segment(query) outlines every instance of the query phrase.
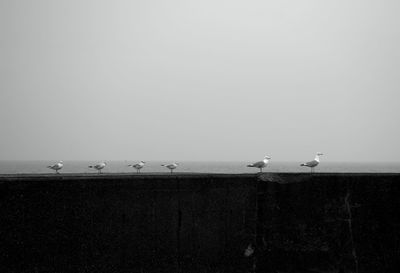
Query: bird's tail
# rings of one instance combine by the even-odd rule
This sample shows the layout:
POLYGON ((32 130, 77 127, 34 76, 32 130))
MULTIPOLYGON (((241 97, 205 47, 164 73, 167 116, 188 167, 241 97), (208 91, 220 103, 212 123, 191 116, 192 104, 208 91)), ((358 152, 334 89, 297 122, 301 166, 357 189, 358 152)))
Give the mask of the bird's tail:
POLYGON ((248 167, 254 167, 254 165, 253 164, 249 164, 249 165, 246 166, 248 167))
POLYGON ((303 163, 299 166, 307 166, 307 165, 303 163))
POLYGON ((167 165, 164 164, 160 165, 165 167, 167 165))
POLYGON ((93 168, 95 166, 88 166, 89 168, 93 168))
POLYGON ((47 166, 47 168, 52 168, 52 166, 47 166))

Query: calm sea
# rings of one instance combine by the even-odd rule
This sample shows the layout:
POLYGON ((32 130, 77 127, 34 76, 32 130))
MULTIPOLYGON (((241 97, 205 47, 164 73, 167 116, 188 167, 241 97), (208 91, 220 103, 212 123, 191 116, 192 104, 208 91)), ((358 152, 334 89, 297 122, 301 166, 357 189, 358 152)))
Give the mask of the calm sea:
MULTIPOLYGON (((245 167, 250 162, 200 162, 188 161, 186 162, 179 162, 180 166, 176 170, 176 172, 213 173, 256 173, 258 169, 245 167)), ((400 173, 400 162, 396 163, 362 163, 328 162, 321 162, 319 166, 316 168, 316 172, 365 172, 400 173)), ((0 174, 5 174, 50 173, 55 172, 52 170, 45 167, 57 163, 52 161, 0 161, 0 174)), ((271 161, 265 171, 268 172, 309 172, 309 168, 299 166, 301 162, 277 162, 271 161)), ((60 173, 96 173, 96 171, 87 167, 98 162, 94 161, 64 161, 64 166, 60 173)), ((124 173, 135 172, 137 171, 126 165, 136 163, 135 161, 107 161, 107 167, 102 171, 105 173, 124 173)), ((149 172, 168 172, 170 171, 160 165, 167 162, 148 161, 142 171, 142 173, 149 172)))

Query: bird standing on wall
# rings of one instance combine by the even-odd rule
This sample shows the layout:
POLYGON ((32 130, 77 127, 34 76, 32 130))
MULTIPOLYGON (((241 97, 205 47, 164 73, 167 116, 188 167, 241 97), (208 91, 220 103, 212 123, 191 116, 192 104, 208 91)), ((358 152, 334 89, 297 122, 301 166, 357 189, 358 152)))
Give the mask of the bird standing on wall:
POLYGON ((173 170, 177 168, 179 164, 180 163, 178 163, 174 162, 176 163, 167 164, 163 164, 160 166, 163 166, 169 169, 170 169, 171 173, 173 173, 173 170))
POLYGON ((271 158, 272 157, 267 156, 266 155, 262 161, 260 161, 247 165, 247 167, 252 167, 259 168, 261 173, 262 171, 262 169, 266 167, 268 163, 271 158))
POLYGON ((106 167, 107 163, 106 162, 103 162, 99 163, 95 165, 88 166, 89 168, 93 168, 99 171, 97 172, 100 174, 101 174, 101 170, 106 167))
POLYGON ((146 162, 142 161, 140 161, 140 162, 136 164, 131 164, 127 166, 132 167, 136 169, 138 174, 139 172, 140 174, 140 171, 144 166, 146 162))
POLYGON ((59 162, 53 165, 50 165, 46 167, 54 170, 55 170, 58 175, 59 173, 59 169, 60 171, 63 167, 63 161, 59 161, 59 162))
POLYGON ((314 173, 314 169, 320 162, 320 156, 324 154, 320 153, 319 151, 316 155, 314 160, 304 163, 303 163, 299 166, 303 166, 310 167, 310 172, 313 173, 314 173))

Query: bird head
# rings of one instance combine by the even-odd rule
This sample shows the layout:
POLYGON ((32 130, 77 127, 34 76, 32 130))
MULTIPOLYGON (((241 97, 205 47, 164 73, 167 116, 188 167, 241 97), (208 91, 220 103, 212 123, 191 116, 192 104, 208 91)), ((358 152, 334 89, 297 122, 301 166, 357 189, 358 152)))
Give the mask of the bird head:
POLYGON ((269 156, 265 156, 265 160, 266 159, 270 160, 272 158, 269 156))
POLYGON ((324 154, 320 152, 319 152, 318 151, 317 156, 320 156, 324 154))

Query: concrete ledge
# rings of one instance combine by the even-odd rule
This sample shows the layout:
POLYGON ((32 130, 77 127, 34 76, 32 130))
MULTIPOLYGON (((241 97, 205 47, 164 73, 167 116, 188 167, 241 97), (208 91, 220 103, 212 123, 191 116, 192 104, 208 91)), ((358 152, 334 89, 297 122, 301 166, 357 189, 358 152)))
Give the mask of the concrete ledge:
POLYGON ((91 174, 0 175, 0 182, 0 272, 395 272, 399 268, 400 234, 400 174, 342 173, 317 173, 313 175, 302 173, 228 174, 157 173, 147 174, 106 174, 91 174))

